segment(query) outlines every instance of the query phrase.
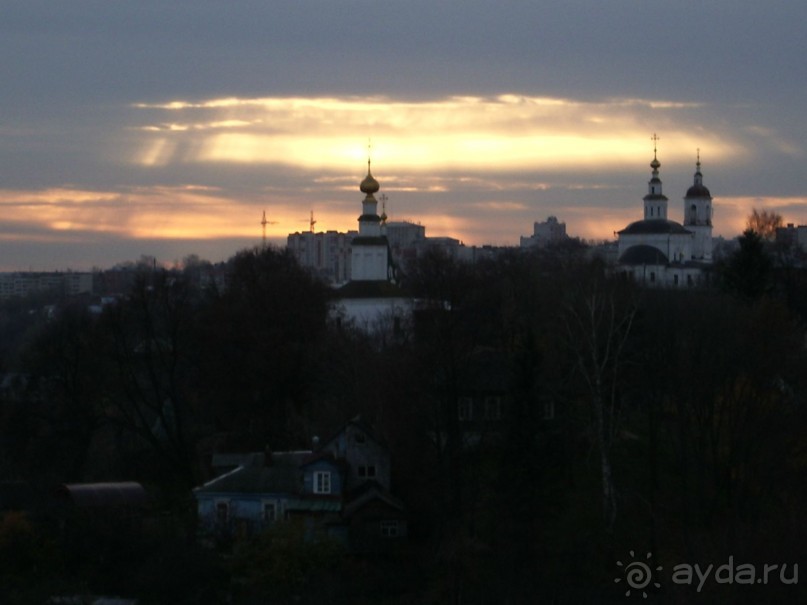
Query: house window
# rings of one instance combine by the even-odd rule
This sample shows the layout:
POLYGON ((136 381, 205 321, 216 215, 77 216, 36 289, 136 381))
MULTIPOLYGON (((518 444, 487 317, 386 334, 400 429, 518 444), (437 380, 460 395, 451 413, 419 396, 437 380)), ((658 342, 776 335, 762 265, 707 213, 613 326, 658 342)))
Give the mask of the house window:
POLYGON ((655 282, 655 274, 654 272, 650 272, 650 282, 655 282))
POLYGON ((674 285, 677 286, 679 282, 679 277, 678 275, 674 275, 674 285))
POLYGON ((314 473, 314 494, 331 494, 331 473, 328 471, 318 471, 314 473))
POLYGON ((400 524, 398 520, 382 520, 380 523, 381 536, 387 538, 392 538, 399 537, 401 533, 400 528, 400 524))
POLYGON ((543 403, 543 420, 550 420, 554 419, 555 415, 555 404, 553 400, 548 400, 543 403))
POLYGON ((471 397, 461 397, 458 402, 458 417, 460 421, 464 421, 471 420, 473 416, 473 403, 471 397))
POLYGON ((368 466, 358 466, 358 476, 361 478, 376 478, 376 468, 373 464, 368 466))
POLYGON ((229 503, 225 501, 221 501, 216 503, 216 520, 218 524, 223 525, 227 525, 229 518, 229 503))
POLYGON ((366 443, 366 439, 364 434, 362 433, 355 433, 354 438, 354 440, 355 444, 359 445, 363 445, 366 443))
POLYGON ((497 396, 489 396, 485 398, 484 406, 485 405, 484 411, 486 420, 497 420, 501 419, 501 398, 497 396))
POLYGON ((265 502, 263 505, 263 520, 270 523, 275 521, 277 518, 277 510, 275 502, 265 502))

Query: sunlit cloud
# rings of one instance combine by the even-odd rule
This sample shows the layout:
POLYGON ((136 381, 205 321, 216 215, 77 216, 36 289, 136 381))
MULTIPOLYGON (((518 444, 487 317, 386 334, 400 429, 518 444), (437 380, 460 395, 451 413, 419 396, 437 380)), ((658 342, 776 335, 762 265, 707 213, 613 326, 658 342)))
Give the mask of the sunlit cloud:
MULTIPOLYGON (((4 216, 4 232, 0 233, 0 241, 12 241, 22 232, 36 231, 40 238, 58 240, 66 233, 104 233, 129 238, 170 239, 253 238, 258 242, 262 234, 257 199, 233 199, 223 196, 214 188, 189 185, 177 187, 158 186, 129 188, 119 191, 91 191, 61 188, 38 191, 22 191, 0 190, 0 203, 4 216)), ((269 237, 285 237, 291 224, 296 223, 301 215, 297 207, 281 199, 261 200, 272 204, 273 222, 266 232, 269 237)))
POLYGON ((706 148, 723 162, 749 153, 738 141, 717 132, 693 131, 686 121, 686 114, 700 105, 663 100, 613 99, 595 102, 505 94, 493 97, 449 97, 437 100, 413 102, 380 97, 215 99, 194 102, 174 101, 161 104, 139 104, 134 107, 169 118, 143 126, 145 138, 134 155, 134 162, 151 166, 180 162, 291 165, 307 169, 344 170, 355 166, 369 155, 365 142, 370 136, 374 142, 370 155, 390 170, 436 171, 441 170, 489 171, 581 169, 618 165, 648 155, 650 132, 664 125, 664 154, 667 159, 691 158, 696 148, 706 148))
POLYGON ((755 125, 749 125, 744 127, 743 131, 752 137, 756 145, 767 147, 781 154, 795 158, 804 158, 807 154, 803 141, 793 139, 787 134, 781 133, 772 128, 755 125))
POLYGON ((519 202, 501 201, 487 201, 483 202, 478 202, 471 204, 476 208, 498 211, 521 211, 527 209, 527 205, 519 202))

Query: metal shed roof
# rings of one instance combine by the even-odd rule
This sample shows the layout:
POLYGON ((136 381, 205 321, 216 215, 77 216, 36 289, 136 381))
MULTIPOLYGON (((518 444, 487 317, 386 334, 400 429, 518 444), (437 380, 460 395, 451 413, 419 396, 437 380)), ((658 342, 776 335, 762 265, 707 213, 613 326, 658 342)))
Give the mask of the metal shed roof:
POLYGON ((65 484, 59 490, 77 506, 84 507, 143 507, 149 503, 149 497, 142 485, 136 482, 120 482, 112 483, 65 484))

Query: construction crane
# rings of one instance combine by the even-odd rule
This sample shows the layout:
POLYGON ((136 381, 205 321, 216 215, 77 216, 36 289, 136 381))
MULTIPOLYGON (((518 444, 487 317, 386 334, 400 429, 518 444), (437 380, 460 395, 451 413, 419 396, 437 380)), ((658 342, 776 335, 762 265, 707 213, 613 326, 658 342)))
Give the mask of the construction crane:
POLYGON ((262 227, 262 244, 265 249, 266 246, 266 225, 271 224, 277 224, 277 221, 268 221, 266 217, 266 213, 264 209, 262 219, 260 223, 262 227))

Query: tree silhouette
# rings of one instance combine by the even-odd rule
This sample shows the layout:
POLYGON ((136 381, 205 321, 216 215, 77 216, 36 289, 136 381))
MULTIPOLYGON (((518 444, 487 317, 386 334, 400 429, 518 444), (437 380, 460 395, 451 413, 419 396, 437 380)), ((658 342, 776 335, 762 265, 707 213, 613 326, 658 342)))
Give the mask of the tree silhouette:
POLYGON ((747 229, 756 232, 763 240, 773 241, 776 236, 776 230, 782 227, 783 223, 783 219, 781 215, 773 211, 763 209, 761 211, 754 208, 749 216, 747 220, 747 229))
POLYGON ((754 300, 771 290, 772 284, 772 275, 773 263, 765 248, 763 238, 756 230, 746 229, 738 239, 740 247, 729 259, 722 272, 722 283, 727 290, 747 300, 754 300))

